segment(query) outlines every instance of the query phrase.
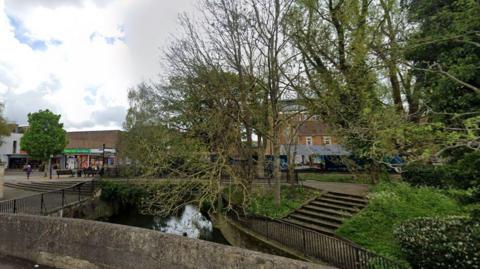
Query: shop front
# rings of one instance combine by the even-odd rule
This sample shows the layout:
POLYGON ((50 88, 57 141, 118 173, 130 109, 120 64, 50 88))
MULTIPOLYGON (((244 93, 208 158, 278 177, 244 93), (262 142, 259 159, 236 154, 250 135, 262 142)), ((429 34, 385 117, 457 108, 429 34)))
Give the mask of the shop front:
POLYGON ((116 149, 99 149, 77 148, 71 148, 69 149, 64 149, 63 154, 63 159, 61 165, 62 169, 86 169, 90 167, 99 169, 103 167, 106 167, 115 165, 116 159, 116 149))

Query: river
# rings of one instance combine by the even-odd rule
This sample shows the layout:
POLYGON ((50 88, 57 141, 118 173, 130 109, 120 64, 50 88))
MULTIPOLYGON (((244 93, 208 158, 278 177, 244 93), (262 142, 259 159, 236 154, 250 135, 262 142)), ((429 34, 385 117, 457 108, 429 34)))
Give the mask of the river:
POLYGON ((114 215, 108 218, 107 222, 156 230, 162 232, 184 236, 191 238, 204 240, 229 245, 219 230, 213 227, 213 223, 208 218, 199 211, 197 207, 190 205, 188 205, 176 215, 165 217, 160 217, 140 214, 134 210, 121 212, 120 214, 114 215))

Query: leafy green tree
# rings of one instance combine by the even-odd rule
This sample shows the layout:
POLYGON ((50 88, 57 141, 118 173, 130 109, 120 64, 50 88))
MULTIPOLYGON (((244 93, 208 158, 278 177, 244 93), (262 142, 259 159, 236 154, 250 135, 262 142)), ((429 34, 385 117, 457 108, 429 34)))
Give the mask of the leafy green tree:
POLYGON ((0 146, 2 143, 2 136, 5 136, 9 134, 9 129, 7 124, 5 120, 2 115, 3 108, 3 104, 0 103, 0 146))
MULTIPOLYGON (((21 139, 21 149, 27 151, 30 157, 43 161, 44 163, 50 160, 51 156, 62 152, 67 143, 66 132, 63 127, 63 125, 60 121, 61 115, 57 115, 48 110, 41 110, 38 112, 28 114, 28 119, 29 127, 21 139)), ((45 168, 45 176, 47 176, 47 171, 45 168)))
POLYGON ((449 138, 444 144, 446 150, 441 151, 451 156, 460 156, 464 153, 473 150, 480 150, 480 69, 478 64, 480 59, 480 2, 473 0, 445 0, 439 1, 417 0, 407 1, 410 22, 417 25, 418 31, 410 38, 406 53, 407 59, 413 62, 416 87, 420 89, 425 97, 424 102, 431 112, 430 118, 434 122, 443 124, 449 138))

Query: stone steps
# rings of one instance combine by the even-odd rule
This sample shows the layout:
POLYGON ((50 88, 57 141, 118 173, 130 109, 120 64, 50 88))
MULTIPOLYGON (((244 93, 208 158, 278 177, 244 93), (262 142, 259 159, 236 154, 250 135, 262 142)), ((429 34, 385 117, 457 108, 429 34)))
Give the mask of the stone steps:
POLYGON ((316 201, 312 201, 310 204, 315 206, 320 207, 331 209, 333 210, 347 212, 353 214, 357 212, 358 210, 358 208, 347 207, 329 203, 321 202, 314 200, 316 201))
POLYGON ((341 201, 357 204, 366 205, 368 201, 367 200, 363 198, 351 197, 340 195, 335 194, 331 193, 328 193, 322 196, 323 197, 333 199, 335 199, 341 201))
POLYGON ((308 204, 304 206, 301 208, 309 209, 320 213, 324 213, 332 215, 335 215, 342 218, 348 218, 352 216, 352 213, 346 211, 340 210, 336 210, 323 207, 316 206, 314 205, 308 204))
POLYGON ((337 198, 324 198, 322 195, 321 197, 316 199, 315 201, 332 204, 344 207, 354 207, 352 208, 358 207, 362 208, 366 205, 364 204, 363 204, 355 202, 348 202, 336 199, 337 198))
MULTIPOLYGON (((66 181, 62 182, 25 182, 9 183, 5 183, 5 186, 12 188, 22 189, 25 190, 39 192, 47 192, 52 191, 59 190, 71 187, 85 181, 66 181)), ((81 193, 88 191, 86 190, 81 190, 81 193)), ((69 192, 73 192, 76 190, 71 190, 73 191, 69 191, 69 192)))
POLYGON ((320 226, 314 225, 312 225, 303 221, 302 221, 288 218, 283 220, 286 221, 286 222, 312 230, 325 234, 329 235, 333 235, 335 232, 335 230, 320 226))
POLYGON ((301 207, 284 218, 284 221, 326 234, 333 235, 338 227, 339 228, 344 221, 352 216, 367 205, 368 200, 364 197, 335 192, 327 192, 301 207))
POLYGON ((302 207, 302 208, 295 211, 295 214, 300 214, 309 217, 313 217, 315 218, 328 220, 328 221, 333 223, 337 223, 341 224, 345 218, 339 217, 332 214, 326 214, 319 212, 315 210, 309 210, 302 207))

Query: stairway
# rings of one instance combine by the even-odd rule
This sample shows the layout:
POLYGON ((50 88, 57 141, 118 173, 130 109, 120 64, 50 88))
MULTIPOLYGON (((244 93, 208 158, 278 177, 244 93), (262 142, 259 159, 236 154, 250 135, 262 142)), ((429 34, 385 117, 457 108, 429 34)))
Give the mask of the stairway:
POLYGON ((338 227, 340 227, 344 220, 349 218, 362 209, 367 205, 367 199, 361 196, 335 192, 325 192, 320 196, 304 205, 300 208, 291 213, 283 219, 284 221, 329 235, 333 235, 338 227))
POLYGON ((63 189, 73 186, 84 181, 54 181, 56 182, 50 181, 41 182, 39 181, 30 181, 28 182, 18 182, 14 183, 6 182, 3 185, 7 187, 20 189, 37 192, 46 192, 63 189))

